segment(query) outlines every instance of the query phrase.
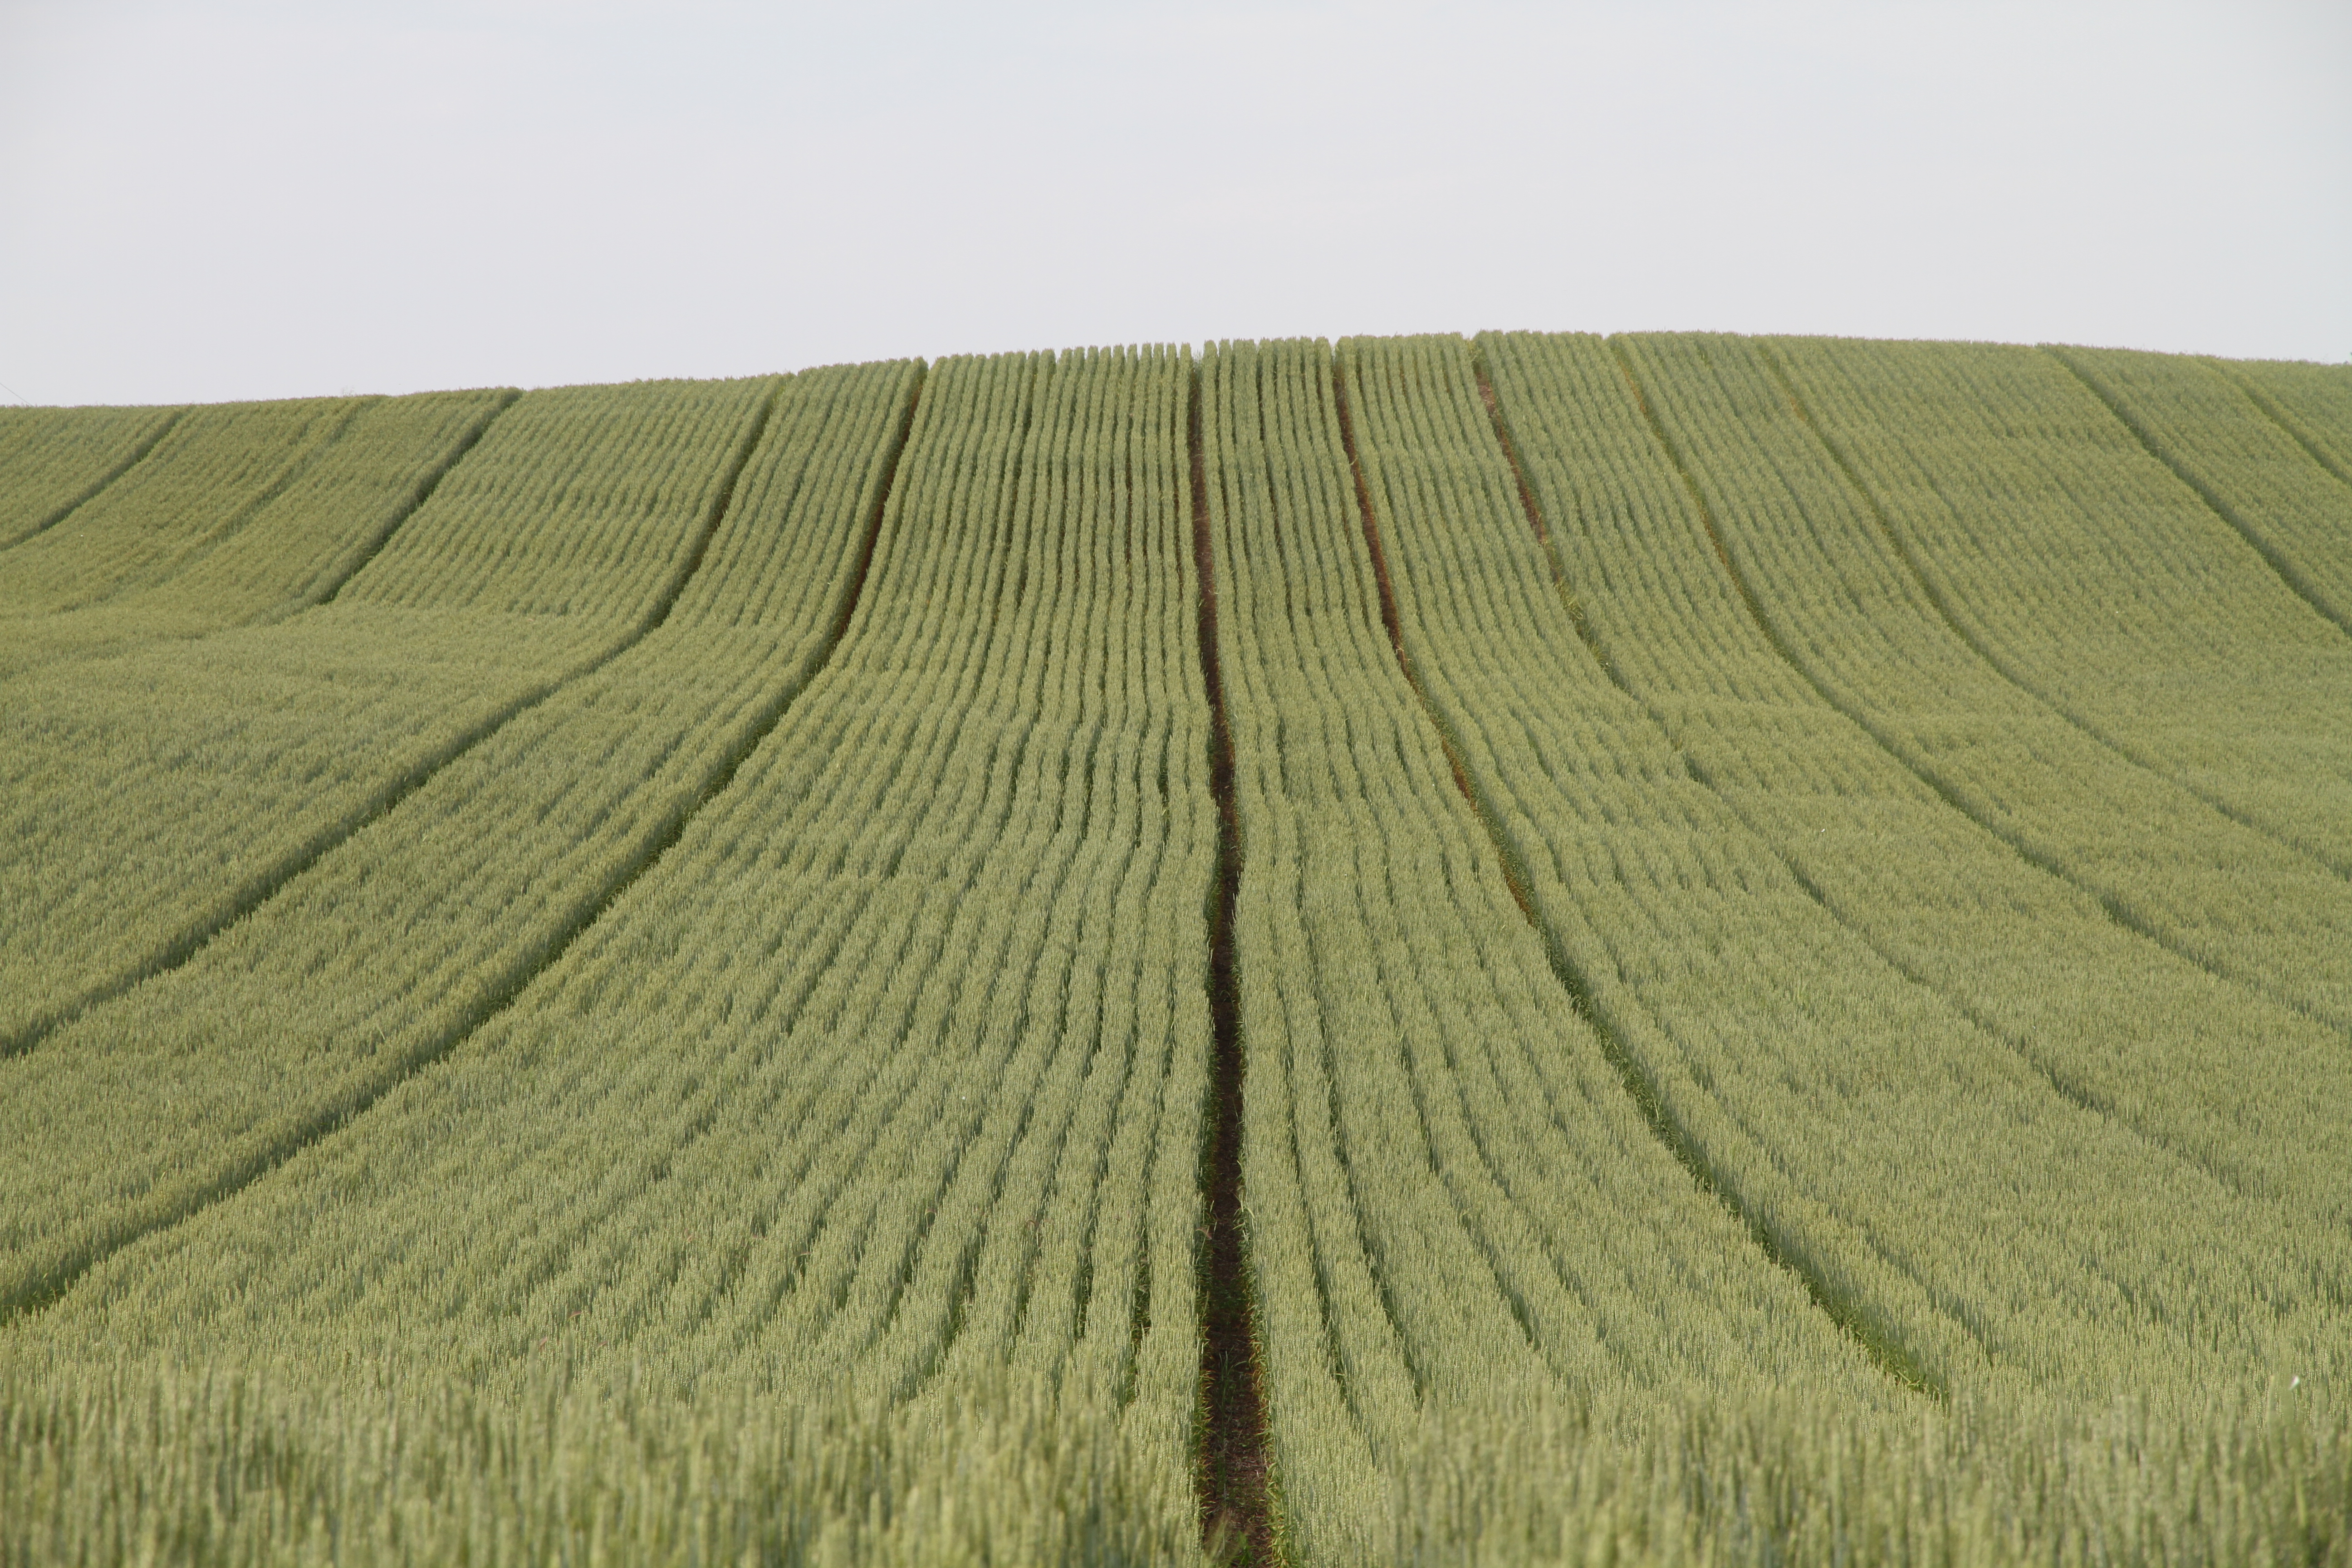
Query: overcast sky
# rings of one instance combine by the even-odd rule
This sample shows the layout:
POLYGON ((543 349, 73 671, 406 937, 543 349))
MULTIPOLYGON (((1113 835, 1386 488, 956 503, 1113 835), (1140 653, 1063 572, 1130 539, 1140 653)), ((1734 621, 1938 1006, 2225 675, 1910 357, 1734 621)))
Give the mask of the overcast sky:
POLYGON ((1424 331, 1696 329, 2081 342, 2339 362, 2352 355, 2352 5, 2337 0, 1541 4, 761 4, 401 0, 400 5, 0 0, 0 396, 35 403, 173 401, 744 374, 889 356, 1132 342, 1424 331))

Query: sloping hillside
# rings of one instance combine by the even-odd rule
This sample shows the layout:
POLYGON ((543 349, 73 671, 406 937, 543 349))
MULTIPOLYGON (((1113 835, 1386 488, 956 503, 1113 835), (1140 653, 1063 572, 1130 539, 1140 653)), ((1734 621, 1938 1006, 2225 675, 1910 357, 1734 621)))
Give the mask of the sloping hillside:
POLYGON ((153 409, 0 410, 0 1560, 537 1562, 2352 1562, 2352 369, 2067 349, 1677 335, 1486 335, 1074 352, 831 368, 754 380, 153 409))

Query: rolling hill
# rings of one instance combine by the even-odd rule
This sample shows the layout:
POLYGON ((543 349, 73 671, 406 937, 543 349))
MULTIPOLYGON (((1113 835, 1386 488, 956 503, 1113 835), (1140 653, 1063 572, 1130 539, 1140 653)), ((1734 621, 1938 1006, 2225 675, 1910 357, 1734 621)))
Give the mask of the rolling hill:
POLYGON ((146 409, 0 409, 0 1562, 2352 1563, 2352 369, 2063 348, 1668 334, 1490 334, 1064 352, 833 367, 765 378, 146 409))

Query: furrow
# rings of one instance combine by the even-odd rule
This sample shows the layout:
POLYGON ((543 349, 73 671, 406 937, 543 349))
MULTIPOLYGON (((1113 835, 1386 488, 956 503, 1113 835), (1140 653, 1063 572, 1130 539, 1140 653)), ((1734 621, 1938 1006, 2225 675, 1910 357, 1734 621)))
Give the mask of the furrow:
POLYGON ((329 603, 390 543, 400 526, 430 500, 441 483, 489 431, 493 423, 523 395, 520 391, 505 392, 463 432, 456 444, 419 479, 414 487, 373 531, 358 542, 349 553, 318 581, 306 586, 302 594, 277 614, 290 614, 311 605, 329 603))
POLYGON ((1768 345, 1759 344, 1759 355, 1796 413, 1874 520, 1895 558, 1900 561, 1947 628, 1985 666, 2042 709, 2126 764, 2161 776, 2237 825, 2269 840, 2289 853, 2312 859, 2339 876, 2347 876, 2347 866, 2324 852, 2296 842, 2234 806, 2221 794, 2193 781, 2165 774, 2146 757, 2099 727, 2009 658, 1957 614, 1948 594, 1927 571, 1909 542, 1895 527, 1881 499, 1857 470, 1849 454, 1816 420, 1781 359, 1768 345))
POLYGON ((2243 366, 2216 363, 2217 374, 2224 374, 2244 394, 2252 404, 2329 475, 2348 487, 2352 487, 2352 465, 2346 454, 2330 450, 2302 419, 2284 405, 2273 391, 2256 381, 2243 366))
MULTIPOLYGON (((1718 1389, 1801 1381, 1877 1410, 1912 1400, 1753 1240, 1734 1213, 1698 1184, 1649 1123, 1556 970, 1475 801, 1406 666, 1421 671, 1405 586, 1378 530, 1368 539, 1328 346, 1223 345, 1203 360, 1204 439, 1219 591, 1219 637, 1245 857, 1236 908, 1236 990, 1249 1078, 1243 1153, 1277 1546, 1299 1562, 1378 1560, 1417 1446, 1444 1423, 1559 1401, 1656 1399, 1694 1378, 1718 1389)), ((1346 381, 1355 437, 1365 416, 1346 381)))
POLYGON ((588 661, 522 692, 425 754, 361 802, 356 810, 296 846, 214 905, 205 915, 115 975, 0 1037, 0 1058, 29 1052, 60 1027, 132 988, 185 965, 226 929, 252 914, 341 845, 393 811, 446 768, 564 688, 591 678, 635 647, 662 625, 697 570, 732 496, 734 485, 756 445, 773 404, 773 395, 758 411, 732 454, 697 537, 669 582, 634 629, 588 661))
MULTIPOLYGON (((1070 1525, 1113 1559, 1190 1554, 1202 1536, 1192 1475, 1202 1342, 1194 1305, 1203 1114, 1211 1100, 1207 931, 1216 836, 1184 481, 1184 364, 1151 351, 950 361, 930 371, 873 538, 856 542, 866 583, 807 689, 660 853, 495 1014, 378 1100, 351 1137, 322 1138, 189 1221, 118 1253, 49 1310, 16 1327, 24 1342, 175 1356, 251 1313, 273 1321, 272 1364, 334 1365, 334 1334, 354 1327, 405 1365, 512 1390, 541 1377, 746 1393, 831 1419, 1034 1424, 1006 1431, 1023 1457, 1098 1500, 1070 1525), (328 1212, 360 1243, 326 1247, 328 1212), (215 1288, 229 1257, 246 1282, 215 1288)), ((638 671, 642 700, 740 655, 716 638, 733 614, 680 611, 638 671)), ((731 565, 763 530, 730 527, 731 565)), ((695 592, 731 568, 716 544, 695 592)), ((479 784, 529 773, 519 754, 479 784)), ((574 755, 596 729, 548 742, 574 755)))
MULTIPOLYGON (((2318 1142, 2281 1152, 2229 1131, 2234 1110, 2267 1121, 2294 1100, 2169 1069, 2164 1088, 2127 1088, 2116 1102, 2174 1118, 2208 1160, 2188 1159, 2083 1106, 1906 965, 1891 965, 1742 814, 1726 809, 1722 779, 1694 777, 1686 747, 1585 655, 1479 394, 1468 346, 1451 337, 1343 342, 1340 346, 1353 432, 1417 685, 1440 719, 1535 909, 1675 1122, 1734 1196, 1858 1318, 1941 1382, 1955 1405, 2002 1389, 2064 1384, 2092 1395, 2196 1362, 2221 1375, 2258 1342, 2294 1356, 2321 1331, 2343 1237, 2283 1202, 2291 1192, 2324 1197, 2325 1145, 2344 1142, 2307 1116, 2318 1142), (2261 1176, 2254 1203, 2211 1175, 2213 1155, 2261 1176), (2177 1231, 2200 1237, 2196 1254, 2111 1240, 2177 1231), (1949 1229, 1954 1211, 1978 1216, 1963 1237, 1949 1229)), ((1676 593, 1657 628, 1666 663, 1735 700, 1670 708, 1697 744, 1727 720, 1758 746, 1836 762, 1835 736, 1766 646, 1759 668, 1689 664, 1684 616, 1708 602, 1676 593)), ((1885 857, 1906 852, 1874 805, 1855 823, 1806 771, 1759 759, 1728 771, 1782 783, 1759 809, 1808 815, 1885 857)), ((1604 402, 1547 436, 1581 441, 1604 420, 1648 449, 1648 432, 1604 349, 1592 384, 1604 402)), ((1645 552, 1647 584, 1713 554, 1697 520, 1640 527, 1622 520, 1645 552)), ((2177 1026, 2158 1014, 2157 1037, 2126 1048, 2161 1065, 2177 1026)), ((1897 771, 1906 814, 1942 817, 1897 771)), ((1612 626, 1627 606, 1582 578, 1612 626)), ((1465 1208, 1482 1201, 1466 1180, 1455 1188, 1465 1208)), ((2315 1087, 2346 1076, 2318 1061, 2315 1087)))
MULTIPOLYGON (((2161 463, 2215 515, 2235 531, 2312 611, 2347 635, 2352 635, 2352 616, 2237 506, 2222 496, 2206 478, 2188 466, 2110 386, 2090 371, 2078 355, 2054 345, 2043 344, 2041 351, 2063 367, 2113 413, 2150 457, 2161 463)), ((2250 388, 2248 397, 2317 464, 2341 481, 2344 478, 2317 448, 2304 438, 2276 407, 2250 388)))
POLYGON ((145 459, 191 410, 183 408, 172 411, 91 483, 40 517, 33 524, 0 548, 11 549, 40 535, 62 522, 96 498, 145 459))
MULTIPOLYGON (((2050 1086, 2050 1107, 2103 1108, 2102 1121, 2138 1137, 2137 1149, 2082 1128, 2119 1165, 2141 1165, 2160 1152, 2205 1177, 2179 1190, 2183 1205, 2209 1203, 2215 1181, 2266 1211, 2304 1215, 2323 1231, 2347 1218, 2337 1175, 2352 1146, 2323 1108, 2352 1089, 2336 1032, 2134 935, 2074 884, 2043 872, 1931 790, 1874 738, 1818 695, 1767 637, 1717 556, 1693 500, 1602 340, 1514 334, 1482 338, 1523 471, 1545 509, 1553 553, 1539 572, 1580 592, 1590 616, 1554 642, 1591 635, 1601 668, 1673 743, 1678 764, 1767 849, 1801 895, 1854 938, 1853 971, 1878 966, 1925 987, 2050 1086)), ((1804 920, 1781 916, 1759 952, 1797 952, 1804 920)), ((2316 1237, 2277 1237, 2272 1256, 2292 1256, 2316 1237)), ((2101 1179, 2095 1164, 2066 1184, 2101 1179)))
POLYGON ((2035 1042, 1984 1012, 1958 989, 1916 967, 1870 928, 1852 919, 1780 845, 1767 825, 1746 809, 1735 792, 1723 788, 1700 762, 1651 698, 1634 687, 1610 656, 1559 573, 1559 557, 1483 361, 1473 363, 1480 394, 1504 458, 1510 468, 1529 525, 1578 632, 1612 684, 1642 709, 1675 748, 1694 781, 1705 786, 1773 855, 1790 879, 1828 915, 1908 982, 1940 994, 1989 1037, 2001 1040, 2055 1090, 2079 1108, 2111 1120, 2164 1152, 2190 1162, 2222 1184, 2243 1194, 2244 1178, 2192 1146, 2172 1139, 2145 1120, 2126 1114, 2106 1097, 2074 1080, 2036 1049, 2035 1042))
MULTIPOLYGON (((673 805, 604 879, 574 895, 570 909, 530 952, 481 988, 442 1032, 404 1050, 383 1069, 303 1115, 236 1158, 211 1179, 152 1205, 131 1206, 70 1255, 40 1272, 21 1277, 0 1300, 0 1324, 52 1304, 91 1270, 135 1242, 194 1217, 355 1121, 415 1075, 448 1056, 513 1002, 677 844, 688 823, 731 783, 743 763, 777 725, 806 682, 806 678, 771 699, 689 795, 673 805)), ((675 577, 629 640, 570 679, 587 679, 659 628, 702 563, 710 540, 727 511, 744 466, 755 449, 776 400, 772 392, 732 454, 703 528, 675 577)), ((824 668, 856 608, 914 405, 911 393, 856 557, 848 591, 810 674, 824 668)), ((515 716, 536 706, 559 689, 551 685, 499 718, 441 763, 446 766, 515 716)), ((359 823, 286 873, 281 888, 369 824, 359 823)), ((409 784, 402 798, 425 784, 435 768, 409 784)), ((176 962, 184 964, 214 932, 209 931, 176 962)), ((377 817, 397 806, 395 799, 385 803, 377 817)))
POLYGON ((2301 1015, 2341 1028, 2343 1021, 2257 975, 2241 974, 2180 937, 2114 889, 2084 878, 2068 861, 1981 810, 1948 779, 1922 765, 1870 710, 1834 689, 1795 653, 1725 543, 1714 512, 1690 474, 1683 455, 1652 407, 1620 345, 1611 344, 1659 444, 1676 469, 1703 521, 1717 556, 1756 623, 1780 656, 1822 700, 1840 711, 1947 805, 1972 819, 2034 868, 2085 892, 2116 925, 2221 979, 2245 984, 2301 1015))
POLYGON ((101 690, 118 668, 102 661, 161 645, 189 644, 234 628, 279 623, 336 593, 429 498, 454 464, 520 393, 425 394, 352 402, 331 442, 309 445, 258 490, 247 492, 245 456, 271 446, 270 431, 215 410, 150 460, 139 484, 127 486, 57 540, 60 558, 37 562, 5 597, 50 600, 43 613, 0 617, 0 677, 57 704, 64 681, 34 682, 31 674, 79 662, 101 690), (79 584, 66 597, 79 607, 58 607, 57 588, 79 584))
MULTIPOLYGON (((0 1034, 17 1041, 46 1018, 172 959, 192 931, 207 946, 299 865, 462 754, 479 755, 483 731, 504 733, 551 689, 641 638, 678 589, 742 436, 776 384, 756 382, 560 390, 520 398, 331 603, 270 624, 142 645, 18 675, 0 718, 0 897, 23 917, 0 934, 0 1034), (549 467, 576 471, 560 491, 539 485, 549 467)), ((274 508, 199 572, 264 606, 284 596, 284 567, 253 553, 273 540, 312 565, 349 542, 350 523, 306 480, 302 506, 274 508)), ((382 404, 361 471, 341 474, 340 493, 376 505, 416 474, 418 416, 429 446, 457 436, 488 397, 454 395, 382 404)), ((194 485, 184 476, 144 499, 146 511, 194 485)))
POLYGON ((1192 543, 1199 592, 1199 656, 1211 710, 1209 777, 1219 816, 1216 870, 1209 911, 1213 1098, 1202 1155, 1207 1210, 1207 1244, 1200 1249, 1198 1290, 1202 1316, 1200 1483, 1204 1547, 1213 1562, 1234 1561, 1237 1546, 1246 1543, 1246 1562, 1271 1566, 1276 1562, 1274 1523, 1267 1490, 1265 1394, 1259 1364, 1255 1296, 1244 1232, 1242 1150, 1247 1063, 1240 1037, 1234 922, 1244 853, 1234 774, 1234 747, 1220 662, 1214 552, 1211 532, 1199 370, 1193 368, 1187 380, 1187 447, 1192 543))
POLYGON ((1557 934, 1536 914, 1525 859, 1495 825, 1499 818, 1474 783, 1455 735, 1427 695, 1404 645, 1390 574, 1370 490, 1359 456, 1340 367, 1335 360, 1332 369, 1335 402, 1354 480, 1364 536, 1381 589, 1382 617, 1404 675, 1449 761, 1454 780, 1490 839, 1510 883, 1515 900, 1541 943, 1550 968, 1580 1016, 1592 1028, 1627 1095, 1652 1133, 1699 1186, 1738 1223, 1764 1256, 1801 1285, 1811 1302, 1888 1377, 1945 1404, 1951 1397, 1948 1386, 1877 1324, 1844 1292, 1839 1291, 1741 1200, 1701 1147, 1675 1119, 1663 1094, 1615 1024, 1596 999, 1591 984, 1557 934))

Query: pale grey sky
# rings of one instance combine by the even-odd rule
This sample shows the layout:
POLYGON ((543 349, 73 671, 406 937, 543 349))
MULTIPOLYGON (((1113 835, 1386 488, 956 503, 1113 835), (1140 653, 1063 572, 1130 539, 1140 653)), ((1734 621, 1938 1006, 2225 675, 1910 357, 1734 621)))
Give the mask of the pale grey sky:
POLYGON ((2335 0, 1547 4, 795 4, 252 0, 0 0, 0 396, 37 403, 165 401, 751 373, 878 357, 1112 342, 1440 330, 1677 328, 2070 342, 2341 362, 2352 353, 2352 5, 2335 0))

